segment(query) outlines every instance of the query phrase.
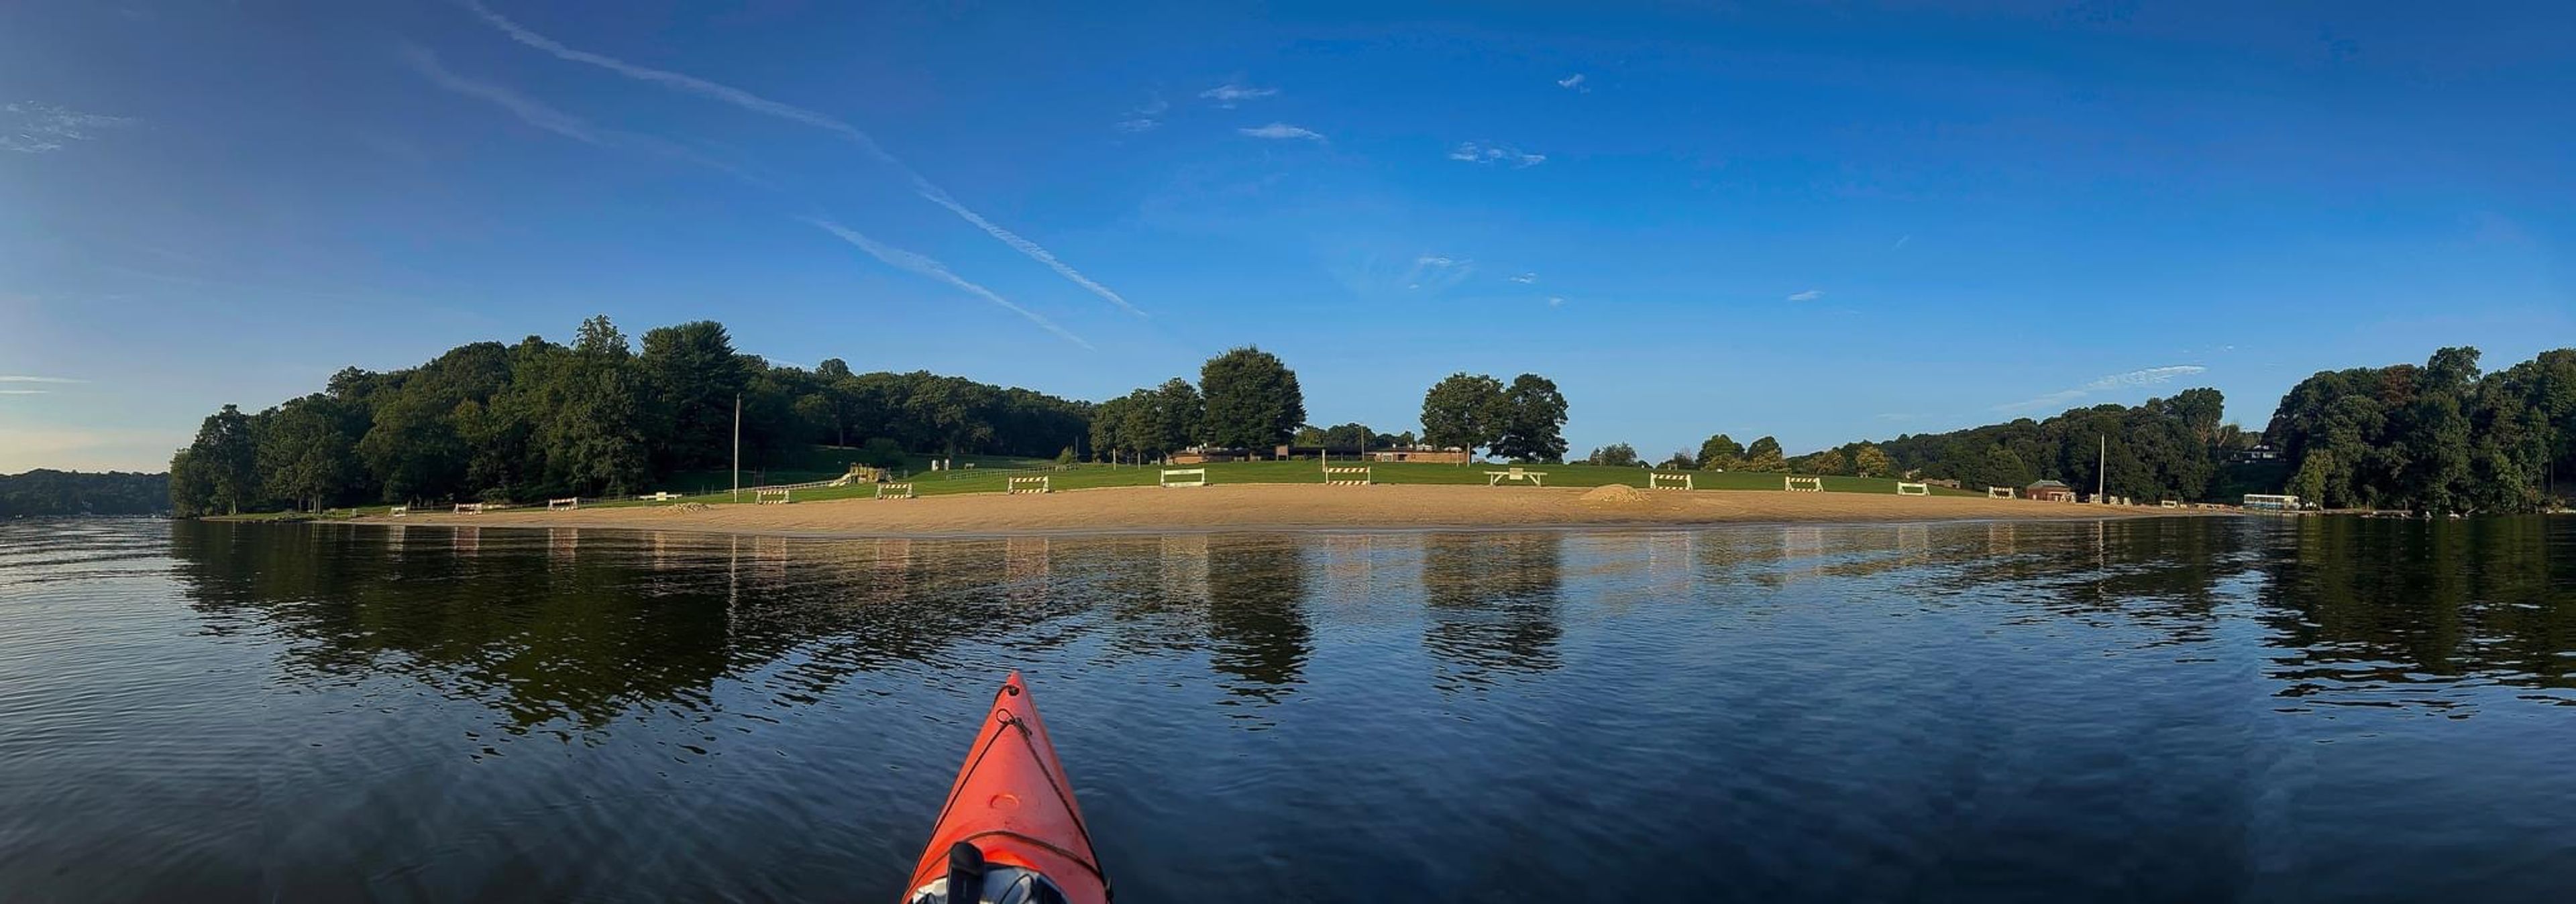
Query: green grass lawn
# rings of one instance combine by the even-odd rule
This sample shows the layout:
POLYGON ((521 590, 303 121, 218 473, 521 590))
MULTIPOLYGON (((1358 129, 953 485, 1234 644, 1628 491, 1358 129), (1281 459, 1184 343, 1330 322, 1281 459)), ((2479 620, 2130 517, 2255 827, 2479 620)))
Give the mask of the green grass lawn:
MULTIPOLYGON (((746 467, 742 476, 743 486, 792 484, 838 479, 861 457, 860 448, 817 445, 772 455, 758 467, 746 467)), ((726 468, 680 471, 661 482, 660 489, 695 495, 711 495, 730 489, 733 474, 726 468)), ((961 455, 953 457, 958 467, 976 469, 1018 469, 1054 466, 1052 459, 977 455, 961 455)), ((898 472, 916 474, 928 472, 933 455, 908 453, 898 472)))
MULTIPOLYGON (((975 459, 976 468, 962 467, 970 460, 961 456, 959 470, 914 473, 909 479, 920 495, 1003 492, 1009 476, 1048 476, 1052 490, 1158 485, 1159 468, 1089 463, 1063 467, 1030 459, 975 459)), ((1481 464, 1467 466, 1413 463, 1371 463, 1373 481, 1386 484, 1485 485, 1488 471, 1506 470, 1509 465, 1481 464)), ((1215 463, 1206 466, 1210 484, 1263 483, 1323 483, 1319 463, 1311 461, 1215 463)), ((1583 488, 1612 484, 1645 487, 1648 472, 1641 468, 1567 464, 1523 466, 1524 470, 1546 474, 1546 486, 1583 488)), ((1689 471, 1698 490, 1782 490, 1784 475, 1775 473, 1689 471)), ((1893 494, 1896 481, 1884 478, 1828 476, 1822 479, 1825 491, 1893 494)), ((799 501, 875 497, 875 485, 855 484, 845 487, 795 490, 794 498, 799 501)), ((678 501, 708 503, 734 502, 725 491, 692 494, 678 501)), ((1976 497, 1978 493, 1933 486, 1934 495, 1976 497)), ((629 500, 584 503, 592 507, 643 504, 629 500)), ((754 501, 747 489, 739 502, 754 501)), ((1528 485, 1506 482, 1505 488, 1528 485)), ((837 476, 834 472, 812 480, 837 476)))

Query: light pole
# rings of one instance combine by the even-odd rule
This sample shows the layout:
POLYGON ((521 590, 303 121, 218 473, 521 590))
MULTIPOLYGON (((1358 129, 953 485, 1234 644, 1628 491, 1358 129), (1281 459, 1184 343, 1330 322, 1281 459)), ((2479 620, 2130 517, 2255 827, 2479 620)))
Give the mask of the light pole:
POLYGON ((732 447, 732 488, 730 501, 738 502, 740 486, 740 437, 741 415, 741 397, 738 392, 735 405, 732 447))

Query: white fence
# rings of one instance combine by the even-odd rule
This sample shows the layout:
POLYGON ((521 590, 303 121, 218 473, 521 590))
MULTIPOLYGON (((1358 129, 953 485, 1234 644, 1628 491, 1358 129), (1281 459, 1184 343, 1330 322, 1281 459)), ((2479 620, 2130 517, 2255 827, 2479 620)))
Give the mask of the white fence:
POLYGON ((1896 495, 1907 496, 1930 496, 1928 483, 1916 483, 1898 482, 1895 489, 1896 495))
POLYGON ((1784 490, 1795 492, 1821 492, 1823 488, 1821 477, 1810 477, 1788 476, 1784 478, 1784 490))
POLYGON ((410 511, 410 506, 406 505, 391 507, 389 514, 393 517, 403 517, 408 515, 410 511))
POLYGON ((1051 492, 1051 479, 1047 476, 1020 477, 1015 476, 1007 478, 1006 493, 1011 494, 1036 493, 1042 494, 1051 492))
POLYGON ((1369 485, 1373 482, 1371 468, 1366 466, 1350 467, 1328 467, 1322 468, 1325 485, 1369 485))
POLYGON ((778 488, 754 488, 756 504, 787 504, 792 502, 792 488, 780 487, 778 488))
POLYGON ((2178 509, 2183 508, 2182 503, 2174 500, 2161 500, 2159 503, 2160 508, 2169 509, 2178 509))
POLYGON ((1987 498, 1994 499, 2009 499, 2018 498, 2015 490, 2009 487, 1997 486, 1989 486, 1986 491, 1987 498))
POLYGON ((1694 475, 1682 473, 1649 472, 1648 477, 1647 489, 1672 489, 1695 490, 1694 475))
POLYGON ((485 509, 485 503, 472 503, 470 504, 455 504, 452 513, 457 514, 481 514, 485 509))
POLYGON ((549 499, 547 505, 548 511, 569 510, 575 510, 579 508, 580 501, 578 497, 557 499, 549 499))
POLYGON ((876 499, 908 499, 916 497, 913 483, 881 483, 876 485, 876 499))
POLYGON ((1163 487, 1203 487, 1208 485, 1206 468, 1193 468, 1191 469, 1164 469, 1159 472, 1159 485, 1163 487))

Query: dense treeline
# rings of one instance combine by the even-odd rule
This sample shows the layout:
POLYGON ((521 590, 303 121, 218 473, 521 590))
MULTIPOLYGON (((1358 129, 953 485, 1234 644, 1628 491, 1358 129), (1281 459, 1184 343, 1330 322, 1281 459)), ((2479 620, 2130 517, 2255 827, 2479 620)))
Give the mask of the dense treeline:
MULTIPOLYGON (((2195 500, 2207 498, 2229 450, 2251 444, 2246 434, 2222 423, 2224 400, 2218 389, 2197 388, 2134 406, 2107 404, 2071 410, 2043 420, 2025 419, 1946 433, 1901 436, 1878 446, 1896 473, 1957 480, 1970 487, 2003 486, 2020 487, 2039 479, 2055 479, 2090 494, 2098 484, 2107 494, 2145 500, 2195 500)), ((1818 454, 1853 454, 1849 447, 1818 454)))
POLYGON ((744 465, 754 467, 786 450, 815 443, 958 453, 1052 455, 1085 432, 1090 405, 1038 393, 921 372, 857 374, 837 358, 810 370, 778 366, 735 350, 721 324, 704 321, 648 330, 638 352, 606 317, 585 320, 568 347, 531 336, 512 346, 489 341, 458 347, 419 367, 380 373, 350 367, 333 376, 324 390, 251 415, 229 405, 205 419, 194 442, 173 458, 167 499, 179 515, 376 502, 535 498, 643 492, 680 471, 721 468, 731 461, 735 398, 740 397, 744 465))
POLYGON ((2501 371, 2481 375, 2476 348, 2456 347, 2437 350, 2425 364, 2320 372, 2299 383, 2284 397, 2265 434, 2289 465, 2288 491, 2331 507, 2401 508, 2429 512, 2527 512, 2560 505, 2567 479, 2576 475, 2576 349, 2556 349, 2501 371))
POLYGON ((1197 386, 1177 377, 1095 406, 1087 429, 1094 457, 1105 461, 1154 459, 1185 448, 1200 447, 1265 450, 1290 440, 1306 419, 1304 400, 1296 375, 1278 356, 1249 346, 1230 350, 1204 362, 1197 386))
POLYGON ((89 514, 106 515, 133 515, 157 513, 169 510, 168 475, 122 472, 70 472, 37 468, 19 475, 0 475, 0 517, 22 517, 89 514))

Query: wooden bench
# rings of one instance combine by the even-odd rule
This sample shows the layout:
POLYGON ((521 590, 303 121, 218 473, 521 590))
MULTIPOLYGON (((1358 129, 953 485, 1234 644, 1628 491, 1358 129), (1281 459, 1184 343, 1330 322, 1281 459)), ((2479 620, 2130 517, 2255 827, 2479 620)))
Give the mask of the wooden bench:
POLYGON ((1906 496, 1930 496, 1928 483, 1910 483, 1901 481, 1896 484, 1895 491, 1897 495, 1906 496))
POLYGON ((916 497, 913 483, 884 483, 876 484, 876 499, 908 499, 916 497))
POLYGON ((485 509, 485 503, 472 503, 470 504, 455 504, 453 508, 453 514, 481 514, 485 509))
POLYGON ((407 516, 410 510, 410 506, 404 505, 391 507, 389 513, 391 517, 403 517, 407 516))
POLYGON ((578 510, 580 501, 578 497, 559 499, 549 499, 547 505, 548 511, 567 510, 578 510))
POLYGON ((1653 472, 1649 471, 1647 489, 1670 489, 1695 490, 1694 476, 1686 473, 1653 472))
POLYGON ((1496 486, 1505 481, 1526 481, 1543 488, 1546 472, 1527 471, 1519 467, 1513 467, 1503 471, 1484 471, 1489 480, 1489 486, 1496 486))
POLYGON ((1794 492, 1821 492, 1823 488, 1821 477, 1786 476, 1784 480, 1784 490, 1794 492))
POLYGON ((1208 485, 1205 468, 1193 468, 1191 469, 1164 469, 1159 472, 1158 480, 1161 487, 1203 487, 1208 485))
POLYGON ((1027 493, 1040 494, 1051 493, 1051 479, 1047 476, 1034 476, 1030 477, 1007 477, 1006 494, 1020 494, 1027 493))
POLYGON ((1338 467, 1322 467, 1323 481, 1326 485, 1370 485, 1372 481, 1371 468, 1366 466, 1338 467))
POLYGON ((2183 508, 2182 503, 2174 500, 2161 500, 2159 503, 2160 508, 2167 509, 2179 509, 2183 508))
POLYGON ((2015 499, 2018 495, 2011 487, 1991 486, 1986 489, 1987 499, 2015 499))
POLYGON ((792 490, 787 488, 754 488, 756 504, 785 504, 792 503, 792 490))

